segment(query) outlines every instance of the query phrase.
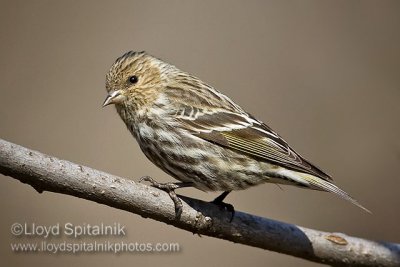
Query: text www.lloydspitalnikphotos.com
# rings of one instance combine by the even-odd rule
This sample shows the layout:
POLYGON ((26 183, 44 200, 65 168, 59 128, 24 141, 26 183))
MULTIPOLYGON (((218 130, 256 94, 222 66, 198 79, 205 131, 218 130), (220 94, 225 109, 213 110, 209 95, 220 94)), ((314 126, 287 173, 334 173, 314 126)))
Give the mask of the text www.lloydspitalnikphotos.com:
POLYGON ((46 253, 50 254, 65 253, 94 253, 98 252, 113 253, 144 253, 148 252, 153 253, 180 252, 180 243, 155 242, 153 243, 147 242, 136 242, 114 241, 107 240, 106 238, 115 237, 119 238, 126 237, 127 228, 119 223, 107 224, 89 224, 85 223, 77 225, 71 223, 47 225, 42 225, 34 223, 25 223, 15 223, 11 225, 11 234, 16 237, 16 242, 12 242, 10 245, 12 251, 18 253, 46 253), (71 241, 63 240, 55 241, 54 238, 62 238, 71 239, 71 241), (86 238, 96 237, 96 240, 82 240, 86 238), (29 240, 20 240, 25 237, 29 240))

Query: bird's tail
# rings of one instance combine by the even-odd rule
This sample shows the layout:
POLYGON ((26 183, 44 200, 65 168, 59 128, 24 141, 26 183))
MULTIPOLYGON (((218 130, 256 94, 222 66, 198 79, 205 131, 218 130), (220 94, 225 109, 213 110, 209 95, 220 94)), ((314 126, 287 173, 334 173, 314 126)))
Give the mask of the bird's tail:
POLYGON ((308 174, 305 174, 301 173, 302 178, 308 182, 309 184, 317 189, 333 193, 346 200, 357 206, 365 211, 369 213, 371 213, 372 212, 363 206, 346 192, 341 189, 332 183, 328 181, 322 179, 308 174))
POLYGON ((347 193, 332 183, 328 181, 312 175, 304 173, 293 171, 286 170, 284 175, 299 184, 309 187, 313 189, 325 191, 333 193, 346 200, 357 206, 370 214, 372 212, 366 208, 359 203, 347 193))

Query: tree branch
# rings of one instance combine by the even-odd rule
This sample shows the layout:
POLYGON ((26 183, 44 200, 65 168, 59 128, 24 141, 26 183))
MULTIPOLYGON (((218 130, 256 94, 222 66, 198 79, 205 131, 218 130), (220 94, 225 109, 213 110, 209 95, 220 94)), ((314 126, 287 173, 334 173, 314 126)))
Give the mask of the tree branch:
POLYGON ((229 223, 231 213, 222 211, 215 205, 200 200, 179 196, 183 202, 183 211, 179 220, 175 219, 175 212, 174 205, 167 193, 152 187, 141 184, 93 169, 49 156, 0 139, 0 173, 12 177, 30 185, 39 192, 48 191, 70 195, 93 201, 160 221, 191 232, 214 237, 294 256, 316 262, 338 266, 343 265, 372 266, 400 266, 400 244, 371 241, 338 233, 323 232, 236 211, 233 222, 229 223))

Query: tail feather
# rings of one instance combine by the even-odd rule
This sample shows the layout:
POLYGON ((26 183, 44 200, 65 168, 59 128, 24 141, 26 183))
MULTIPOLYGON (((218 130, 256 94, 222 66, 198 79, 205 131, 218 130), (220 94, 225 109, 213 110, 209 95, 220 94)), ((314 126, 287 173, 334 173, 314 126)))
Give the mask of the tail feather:
POLYGON ((286 169, 280 169, 278 172, 279 175, 285 177, 289 180, 291 180, 294 184, 301 185, 314 189, 319 190, 325 191, 333 193, 357 206, 367 212, 372 214, 372 212, 363 206, 359 203, 347 193, 332 183, 328 181, 318 177, 308 174, 294 171, 286 169))
POLYGON ((346 200, 357 206, 365 211, 369 213, 371 213, 372 212, 363 206, 356 200, 347 193, 335 185, 327 181, 317 177, 311 175, 305 174, 301 174, 301 177, 312 186, 316 187, 316 189, 320 189, 321 190, 333 193, 346 200))

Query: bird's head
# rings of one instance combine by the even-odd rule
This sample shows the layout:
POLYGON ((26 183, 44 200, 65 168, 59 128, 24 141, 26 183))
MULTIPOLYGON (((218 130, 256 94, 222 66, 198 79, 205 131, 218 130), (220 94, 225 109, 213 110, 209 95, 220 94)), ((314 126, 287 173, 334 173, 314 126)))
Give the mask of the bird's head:
POLYGON ((129 106, 137 110, 144 106, 151 104, 157 97, 165 86, 165 78, 162 70, 164 67, 162 61, 151 56, 143 52, 136 52, 130 51, 119 57, 111 67, 106 76, 106 89, 108 94, 103 104, 103 107, 111 104, 115 104, 118 110, 118 107, 129 106))

